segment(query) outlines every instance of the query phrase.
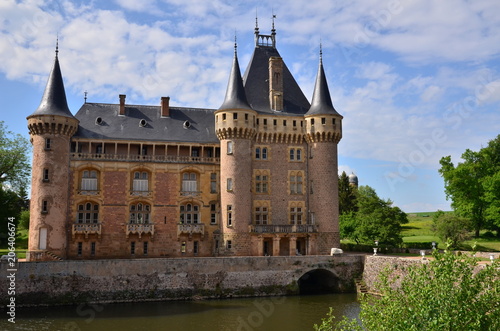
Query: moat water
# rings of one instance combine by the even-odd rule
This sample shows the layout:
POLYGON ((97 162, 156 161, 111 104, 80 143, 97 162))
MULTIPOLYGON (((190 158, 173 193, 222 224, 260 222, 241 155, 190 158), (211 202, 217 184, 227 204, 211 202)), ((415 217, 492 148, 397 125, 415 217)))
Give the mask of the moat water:
POLYGON ((159 302, 94 305, 88 305, 42 308, 17 308, 15 324, 9 323, 4 310, 0 322, 0 330, 73 331, 81 330, 104 331, 153 330, 184 331, 198 330, 205 331, 222 331, 281 330, 296 331, 313 330, 313 324, 320 324, 331 306, 334 310, 334 314, 339 321, 344 315, 353 318, 359 315, 359 305, 354 294, 329 294, 325 295, 310 295, 283 297, 253 298, 200 301, 159 302))

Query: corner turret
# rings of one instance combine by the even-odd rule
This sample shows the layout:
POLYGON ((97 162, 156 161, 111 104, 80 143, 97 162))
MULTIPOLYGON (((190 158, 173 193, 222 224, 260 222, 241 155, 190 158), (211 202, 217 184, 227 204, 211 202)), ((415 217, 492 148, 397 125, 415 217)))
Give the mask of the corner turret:
POLYGON ((78 128, 79 122, 71 113, 68 106, 58 58, 58 49, 56 46, 56 54, 53 66, 40 104, 34 113, 27 117, 30 136, 33 147, 30 216, 30 222, 27 261, 47 260, 65 258, 67 243, 67 230, 69 187, 69 173, 68 168, 71 137, 75 134, 78 128))

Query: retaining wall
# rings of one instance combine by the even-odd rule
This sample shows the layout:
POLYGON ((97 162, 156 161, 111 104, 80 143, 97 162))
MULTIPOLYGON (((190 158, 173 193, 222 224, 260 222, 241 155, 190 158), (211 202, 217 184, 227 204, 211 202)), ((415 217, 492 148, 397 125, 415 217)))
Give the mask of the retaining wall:
POLYGON ((344 255, 332 256, 259 257, 170 258, 121 260, 66 261, 42 262, 22 262, 18 263, 14 281, 6 277, 11 274, 6 263, 0 264, 0 306, 5 307, 11 296, 7 294, 8 288, 15 284, 15 301, 17 306, 69 304, 107 302, 145 301, 205 298, 298 294, 299 289, 297 283, 300 277, 312 270, 327 269, 337 278, 339 291, 351 291, 355 288, 353 278, 361 276, 363 269, 364 255, 344 255))

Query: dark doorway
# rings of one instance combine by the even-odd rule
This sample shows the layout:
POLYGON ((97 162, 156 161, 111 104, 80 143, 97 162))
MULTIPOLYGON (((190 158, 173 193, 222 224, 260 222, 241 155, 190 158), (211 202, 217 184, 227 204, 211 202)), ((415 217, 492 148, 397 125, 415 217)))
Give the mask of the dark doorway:
POLYGON ((307 272, 298 280, 299 292, 301 295, 306 294, 315 294, 338 293, 339 291, 339 285, 338 278, 331 272, 327 270, 323 269, 318 269, 307 272))

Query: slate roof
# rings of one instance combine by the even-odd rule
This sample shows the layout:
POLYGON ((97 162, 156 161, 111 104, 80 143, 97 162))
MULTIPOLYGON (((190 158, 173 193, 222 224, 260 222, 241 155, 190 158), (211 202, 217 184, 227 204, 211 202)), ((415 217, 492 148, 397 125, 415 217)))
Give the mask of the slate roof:
POLYGON ((284 108, 283 111, 276 111, 272 110, 269 100, 269 76, 268 61, 271 56, 281 57, 276 48, 271 46, 256 46, 250 62, 243 77, 244 85, 248 102, 253 109, 260 113, 265 113, 283 115, 303 115, 309 110, 310 104, 287 67, 283 62, 283 98, 284 96, 283 104, 284 108))
POLYGON ((226 92, 225 99, 219 110, 228 109, 252 109, 248 103, 243 83, 235 46, 235 52, 231 71, 226 92))
POLYGON ((214 109, 198 109, 192 108, 170 107, 170 117, 161 117, 161 106, 135 105, 125 105, 125 115, 118 115, 120 104, 84 103, 75 116, 80 122, 78 130, 74 138, 125 140, 161 141, 204 143, 220 143, 215 134, 214 109), (102 119, 101 124, 95 124, 98 117, 102 119), (145 126, 140 125, 141 120, 147 121, 145 126), (189 128, 184 127, 187 120, 189 124, 189 128))
POLYGON ((37 115, 56 115, 74 118, 74 117, 69 109, 67 102, 64 85, 56 50, 56 55, 53 67, 49 76, 45 90, 40 104, 36 111, 30 116, 37 115))
POLYGON ((312 99, 311 106, 306 115, 340 115, 335 109, 332 102, 325 74, 321 57, 320 56, 320 61, 312 99))

